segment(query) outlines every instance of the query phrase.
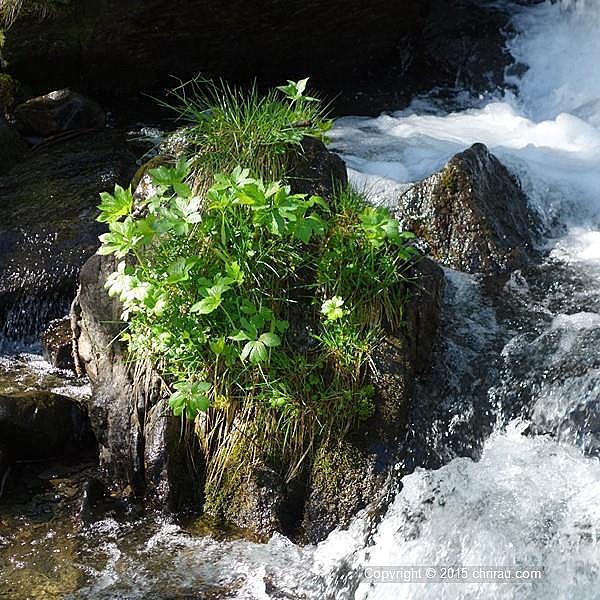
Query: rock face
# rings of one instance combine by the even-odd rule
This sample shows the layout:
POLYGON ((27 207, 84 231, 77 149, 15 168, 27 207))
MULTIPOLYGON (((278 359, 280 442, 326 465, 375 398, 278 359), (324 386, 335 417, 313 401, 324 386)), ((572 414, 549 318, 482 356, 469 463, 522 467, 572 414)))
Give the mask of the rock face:
POLYGON ((163 507, 179 508, 187 503, 200 507, 201 497, 199 481, 200 464, 195 437, 181 425, 181 421, 171 416, 160 396, 160 385, 150 369, 137 369, 126 361, 126 348, 118 340, 122 308, 117 301, 108 297, 104 286, 107 276, 117 268, 113 257, 102 257, 95 255, 88 260, 81 271, 78 303, 79 355, 92 384, 93 395, 89 407, 91 423, 98 440, 100 451, 100 465, 111 484, 137 497, 145 496, 163 507))
POLYGON ((67 86, 109 101, 117 95, 172 86, 173 74, 184 81, 200 73, 243 83, 255 77, 269 85, 310 75, 316 87, 332 97, 342 92, 338 102, 341 110, 357 114, 397 108, 417 91, 471 84, 480 92, 503 84, 503 70, 511 60, 504 50, 503 29, 509 26, 508 12, 481 0, 405 0, 398 2, 375 0, 366 4, 357 0, 273 0, 267 3, 256 0, 208 0, 198 3, 176 0, 121 1, 115 0, 84 0, 55 3, 56 10, 44 21, 31 17, 20 18, 7 32, 2 54, 10 72, 35 88, 36 93, 67 86), (311 42, 304 42, 308 32, 311 42))
POLYGON ((39 97, 33 98, 18 106, 14 110, 14 116, 23 134, 47 137, 71 130, 95 128, 101 128, 105 126, 106 117, 100 106, 93 101, 68 89, 61 89, 39 97))
POLYGON ((43 145, 28 154, 25 160, 0 179, 0 333, 9 340, 35 341, 49 321, 67 314, 75 292, 79 271, 85 260, 95 252, 101 227, 95 220, 100 191, 111 188, 116 181, 126 185, 135 169, 135 158, 128 149, 121 134, 109 131, 96 131, 43 145))
POLYGON ((471 273, 497 274, 523 266, 534 253, 535 232, 538 226, 527 205, 527 200, 517 180, 483 144, 476 144, 470 148, 452 158, 442 170, 419 183, 405 193, 399 200, 397 214, 405 229, 413 231, 425 242, 427 251, 437 260, 455 269, 471 273))

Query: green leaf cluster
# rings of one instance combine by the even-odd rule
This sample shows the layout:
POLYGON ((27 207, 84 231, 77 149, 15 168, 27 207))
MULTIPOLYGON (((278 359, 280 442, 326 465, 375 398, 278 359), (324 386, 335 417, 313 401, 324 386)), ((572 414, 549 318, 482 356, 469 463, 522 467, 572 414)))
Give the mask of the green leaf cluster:
MULTIPOLYGON (((291 477, 323 437, 341 434, 373 414, 374 389, 369 382, 369 359, 385 326, 400 327, 407 287, 404 273, 416 254, 408 234, 399 230, 397 221, 383 208, 370 206, 361 195, 351 189, 339 189, 330 199, 294 193, 285 180, 256 176, 257 162, 216 171, 206 186, 193 184, 198 172, 197 153, 149 171, 155 193, 142 201, 135 201, 130 189, 115 187, 114 194, 102 193, 99 220, 109 228, 101 237, 100 254, 116 256, 120 261, 106 281, 107 292, 121 301, 126 327, 123 334, 133 361, 154 364, 168 388, 169 404, 174 414, 192 420, 206 412, 204 423, 219 423, 219 434, 203 434, 207 453, 222 457, 213 463, 215 472, 226 468, 226 453, 237 445, 229 436, 242 436, 251 460, 256 449, 266 450, 283 471, 291 477)), ((305 94, 306 80, 284 86, 287 123, 301 105, 318 104, 305 94)), ((198 142, 207 141, 205 124, 221 118, 227 102, 196 113, 198 142)), ((220 148, 238 141, 226 136, 211 141, 220 148)), ((256 110, 258 99, 235 99, 247 103, 256 110)), ((247 156, 239 146, 236 158, 247 156)), ((287 145, 297 138, 283 136, 287 145)))

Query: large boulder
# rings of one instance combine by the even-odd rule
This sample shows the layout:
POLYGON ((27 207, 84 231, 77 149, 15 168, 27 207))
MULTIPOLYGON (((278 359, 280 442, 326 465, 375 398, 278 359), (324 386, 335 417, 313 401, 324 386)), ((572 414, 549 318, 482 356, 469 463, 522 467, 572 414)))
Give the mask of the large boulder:
POLYGON ((110 130, 84 133, 43 145, 28 154, 25 160, 0 179, 0 332, 7 340, 35 341, 49 321, 67 314, 75 292, 80 268, 99 246, 98 236, 102 231, 101 225, 95 221, 100 192, 111 188, 116 183, 127 184, 135 168, 135 157, 128 149, 122 134, 110 130))
MULTIPOLYGON (((190 430, 183 430, 181 421, 171 416, 166 406, 159 379, 148 365, 132 365, 127 356, 126 346, 118 340, 122 325, 120 321, 122 308, 117 300, 108 297, 104 284, 109 274, 115 270, 117 261, 112 257, 92 256, 81 269, 79 296, 73 308, 72 320, 76 323, 79 358, 91 381, 93 392, 89 407, 90 417, 99 442, 101 465, 112 482, 124 489, 128 487, 135 495, 145 496, 158 505, 175 507, 192 502, 199 508, 203 500, 201 491, 203 475, 203 467, 196 435, 190 430)), ((328 152, 322 142, 305 138, 303 145, 306 152, 305 156, 291 155, 293 176, 292 183, 295 192, 330 195, 334 186, 346 184, 347 178, 344 164, 338 156, 328 152)), ((249 492, 236 518, 226 510, 228 517, 244 526, 257 521, 256 507, 262 507, 263 532, 277 529, 278 519, 272 515, 272 499, 276 499, 272 476, 270 485, 266 486, 267 475, 258 474, 248 485, 249 492)), ((138 172, 135 198, 153 193, 146 167, 138 172)), ((244 492, 241 488, 232 492, 230 506, 236 505, 244 492)))
POLYGON ((483 144, 477 144, 452 158, 444 168, 414 186, 400 197, 396 213, 405 228, 416 233, 426 245, 427 252, 440 262, 457 270, 472 273, 496 274, 524 266, 535 253, 534 248, 538 225, 518 181, 483 144))
POLYGON ((106 120, 105 113, 98 104, 82 95, 67 89, 61 89, 26 101, 15 108, 13 113, 19 127, 24 134, 48 137, 71 130, 95 128, 104 128, 106 120))

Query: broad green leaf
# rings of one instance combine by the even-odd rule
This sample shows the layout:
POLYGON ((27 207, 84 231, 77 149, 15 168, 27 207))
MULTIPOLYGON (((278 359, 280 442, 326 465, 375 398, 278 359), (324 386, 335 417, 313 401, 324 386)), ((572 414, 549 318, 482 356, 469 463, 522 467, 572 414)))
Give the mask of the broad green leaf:
POLYGON ((240 356, 242 361, 243 361, 249 358, 252 364, 257 364, 264 362, 268 359, 268 355, 266 347, 264 343, 260 341, 256 340, 254 341, 249 341, 244 347, 240 356))
POLYGON ((235 335, 229 336, 228 335, 228 339, 230 339, 234 341, 245 341, 253 339, 248 335, 248 333, 242 330, 239 330, 235 335))
POLYGON ((124 189, 120 186, 116 184, 114 195, 104 192, 100 193, 101 201, 99 206, 100 214, 96 219, 100 222, 110 223, 130 214, 133 207, 133 197, 130 188, 124 189))
POLYGON ((173 189, 178 196, 182 198, 189 198, 192 193, 191 189, 189 185, 184 183, 173 183, 173 189))
POLYGON ((281 345, 281 339, 278 335, 274 333, 268 332, 269 333, 264 333, 260 336, 258 341, 263 343, 267 347, 276 347, 281 345))
POLYGON ((220 294, 218 295, 213 295, 209 296, 194 304, 190 309, 191 313, 205 314, 209 314, 213 312, 220 306, 222 299, 220 294))

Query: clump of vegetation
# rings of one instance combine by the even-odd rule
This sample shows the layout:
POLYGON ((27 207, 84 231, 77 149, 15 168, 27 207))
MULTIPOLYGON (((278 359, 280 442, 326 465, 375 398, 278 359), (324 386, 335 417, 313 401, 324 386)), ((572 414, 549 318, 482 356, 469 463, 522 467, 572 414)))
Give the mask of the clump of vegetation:
POLYGON ((183 139, 188 147, 187 152, 191 157, 190 164, 194 186, 205 185, 215 173, 230 172, 239 164, 268 180, 280 180, 288 174, 290 161, 295 151, 301 151, 300 144, 304 136, 313 136, 323 139, 332 124, 325 117, 327 109, 319 99, 305 94, 308 79, 286 84, 261 96, 255 85, 245 91, 222 82, 218 84, 201 79, 196 79, 177 88, 173 92, 176 102, 174 106, 169 105, 177 114, 184 127, 175 134, 175 141, 183 139))
MULTIPOLYGON (((150 361, 162 376, 170 394, 169 404, 174 414, 195 421, 209 463, 208 485, 216 486, 229 461, 243 446, 246 465, 268 457, 270 465, 290 480, 311 457, 319 441, 332 434, 342 435, 373 413, 373 389, 369 382, 369 358, 385 324, 400 325, 406 290, 404 272, 415 252, 408 242, 414 236, 399 230, 397 221, 384 209, 372 207, 353 189, 339 189, 331 199, 293 193, 285 181, 264 177, 283 154, 276 144, 273 154, 265 155, 265 148, 249 139, 232 146, 217 109, 214 126, 199 117, 198 137, 222 131, 225 147, 219 146, 216 157, 194 154, 180 159, 177 164, 149 170, 157 192, 134 207, 133 191, 116 186, 114 194, 103 193, 99 220, 108 224, 109 231, 101 236, 100 254, 113 254, 122 260, 107 282, 108 293, 120 299, 127 327, 124 332, 133 361, 150 361), (192 183, 200 160, 203 169, 224 165, 227 171, 214 173, 208 191, 196 191, 192 183), (229 166, 242 160, 256 169, 229 166)), ((292 113, 302 101, 303 82, 285 89, 289 96, 295 88, 299 95, 290 99, 292 113)), ((287 129, 288 119, 279 119, 280 128, 287 129)), ((284 144, 299 143, 300 138, 290 137, 284 144)), ((315 121, 314 134, 322 132, 322 126, 315 121)))

